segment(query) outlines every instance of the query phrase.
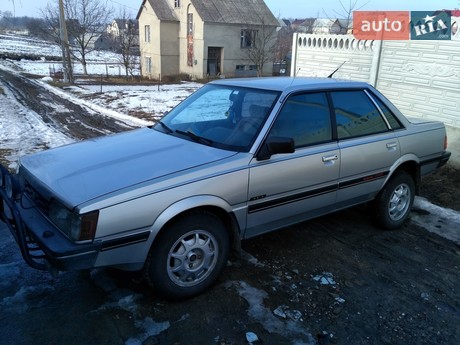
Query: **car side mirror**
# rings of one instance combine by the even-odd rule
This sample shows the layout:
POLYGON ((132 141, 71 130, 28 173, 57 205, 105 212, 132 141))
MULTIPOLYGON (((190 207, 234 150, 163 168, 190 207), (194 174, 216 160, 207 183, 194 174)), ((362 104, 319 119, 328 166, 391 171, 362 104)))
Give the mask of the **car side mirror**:
POLYGON ((293 138, 283 137, 268 137, 256 156, 257 160, 261 161, 270 159, 272 155, 277 154, 291 153, 295 152, 295 146, 293 138))

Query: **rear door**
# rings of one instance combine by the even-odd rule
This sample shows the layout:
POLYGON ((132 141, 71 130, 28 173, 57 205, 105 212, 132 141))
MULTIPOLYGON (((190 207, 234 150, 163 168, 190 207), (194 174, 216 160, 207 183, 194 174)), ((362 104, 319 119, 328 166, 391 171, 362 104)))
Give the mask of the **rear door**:
POLYGON ((340 207, 362 202, 373 198, 382 187, 390 171, 391 167, 400 156, 399 142, 386 119, 380 112, 370 95, 364 90, 353 90, 349 91, 335 91, 330 93, 333 104, 337 129, 338 143, 341 154, 339 189, 337 201, 340 207))
POLYGON ((263 161, 252 160, 250 168, 247 227, 246 238, 272 230, 321 214, 324 210, 334 206, 337 194, 340 160, 340 152, 336 141, 333 141, 331 114, 326 93, 306 93, 293 95, 288 98, 269 132, 268 137, 289 137, 294 139, 295 145, 295 152, 291 154, 283 154, 273 155, 269 160, 263 161))

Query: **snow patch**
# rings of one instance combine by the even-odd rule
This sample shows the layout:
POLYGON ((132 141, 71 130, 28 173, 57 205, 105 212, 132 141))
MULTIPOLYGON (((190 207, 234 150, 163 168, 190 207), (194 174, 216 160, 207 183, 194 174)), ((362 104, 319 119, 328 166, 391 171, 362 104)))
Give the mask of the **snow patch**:
POLYGON ((249 253, 243 250, 242 249, 241 255, 242 259, 246 261, 256 267, 264 267, 265 265, 259 262, 258 259, 249 253))
POLYGON ((19 314, 26 312, 29 308, 28 301, 29 297, 37 298, 37 295, 48 293, 54 291, 54 287, 46 284, 40 284, 42 285, 21 287, 19 291, 16 292, 14 296, 6 297, 0 302, 0 306, 5 309, 15 312, 19 314))
POLYGON ((142 334, 135 338, 131 338, 126 341, 124 345, 142 345, 149 337, 158 335, 162 332, 166 330, 170 327, 170 321, 160 322, 155 322, 152 318, 148 317, 143 320, 137 321, 135 323, 136 328, 141 329, 144 331, 142 334))
POLYGON ((336 285, 336 283, 333 277, 332 273, 326 272, 321 273, 323 274, 317 275, 312 277, 312 279, 320 283, 320 285, 336 285))
MULTIPOLYGON (((10 90, 3 86, 4 94, 0 94, 0 107, 2 111, 0 118, 0 142, 1 148, 8 151, 9 155, 6 157, 11 163, 9 167, 15 169, 19 157, 28 154, 44 150, 44 149, 63 145, 73 142, 73 140, 57 130, 46 125, 38 114, 25 107, 16 100, 10 90)), ((0 87, 4 85, 0 81, 0 87)))
POLYGON ((239 295, 247 301, 249 305, 248 311, 248 315, 262 325, 267 332, 278 334, 290 339, 297 338, 291 342, 293 344, 300 345, 315 344, 315 341, 311 334, 305 330, 299 322, 288 319, 289 320, 281 320, 274 315, 271 310, 264 306, 263 300, 269 296, 264 290, 257 289, 242 281, 239 282, 231 282, 227 283, 227 287, 235 286, 239 295))
POLYGON ((93 94, 94 97, 92 102, 105 108, 118 109, 124 111, 139 111, 151 114, 152 120, 157 120, 192 93, 204 85, 191 82, 184 82, 179 84, 153 85, 103 85, 102 90, 100 85, 82 85, 81 91, 74 88, 70 90, 75 93, 93 94))
POLYGON ((103 115, 113 118, 126 124, 130 126, 139 127, 143 127, 148 126, 153 124, 153 122, 150 122, 120 113, 116 111, 107 109, 87 101, 78 98, 48 84, 40 81, 36 81, 42 86, 51 92, 65 99, 81 106, 83 106, 103 115))
MULTIPOLYGON (((108 310, 120 309, 126 311, 131 314, 134 319, 134 326, 141 332, 137 336, 129 338, 125 343, 125 345, 142 345, 148 338, 159 334, 170 327, 170 321, 161 322, 157 322, 150 317, 139 319, 138 302, 143 296, 140 294, 127 294, 129 295, 121 296, 117 301, 106 303, 93 312, 104 312, 108 310)), ((111 284, 107 287, 108 281, 99 277, 95 279, 100 282, 105 288, 111 289, 111 284)), ((182 321, 188 318, 188 314, 187 314, 177 321, 182 321)), ((115 290, 113 296, 124 292, 123 291, 115 290)))
POLYGON ((460 212, 451 209, 443 208, 433 204, 426 199, 421 197, 416 197, 414 204, 414 210, 411 214, 411 221, 417 225, 425 229, 430 232, 435 233, 460 245, 460 212), (417 209, 425 211, 426 212, 417 212, 417 209))
POLYGON ((136 302, 143 297, 139 294, 130 294, 120 298, 116 301, 112 302, 109 302, 104 304, 96 310, 93 312, 101 312, 109 310, 117 309, 121 309, 126 311, 130 313, 135 316, 137 313, 138 307, 136 302))

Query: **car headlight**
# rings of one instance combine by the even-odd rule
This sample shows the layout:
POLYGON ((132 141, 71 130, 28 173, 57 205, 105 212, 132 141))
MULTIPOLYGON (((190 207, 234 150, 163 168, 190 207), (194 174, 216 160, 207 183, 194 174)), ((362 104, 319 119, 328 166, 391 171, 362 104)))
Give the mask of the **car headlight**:
POLYGON ((84 214, 79 214, 68 209, 56 201, 53 201, 50 206, 49 213, 49 217, 52 222, 73 241, 86 241, 93 240, 94 238, 97 226, 99 211, 95 211, 84 214))

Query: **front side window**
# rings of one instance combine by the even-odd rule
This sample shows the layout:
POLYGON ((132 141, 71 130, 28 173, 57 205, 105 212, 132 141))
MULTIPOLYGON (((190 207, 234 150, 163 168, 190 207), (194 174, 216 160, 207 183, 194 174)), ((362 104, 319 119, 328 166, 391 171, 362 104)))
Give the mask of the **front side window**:
POLYGON ((355 91, 337 91, 331 93, 337 125, 337 133, 339 139, 344 139, 363 136, 388 131, 388 127, 377 108, 370 99, 365 92, 361 90, 355 91))
POLYGON ((220 148, 244 152, 248 151, 255 140, 266 119, 279 96, 279 92, 256 89, 214 85, 209 84, 203 87, 175 108, 162 119, 162 124, 155 126, 155 129, 188 139, 220 148))
POLYGON ((241 30, 241 48, 254 48, 256 45, 257 30, 251 30, 243 29, 245 30, 241 30))
POLYGON ((293 138, 296 148, 304 147, 321 143, 327 142, 332 140, 332 135, 331 118, 327 98, 325 93, 310 93, 291 96, 286 102, 280 112, 270 132, 270 136, 285 137, 293 138))

